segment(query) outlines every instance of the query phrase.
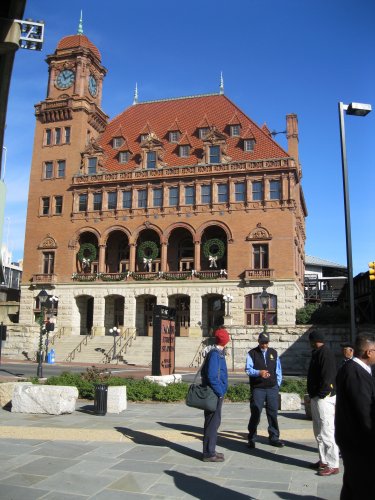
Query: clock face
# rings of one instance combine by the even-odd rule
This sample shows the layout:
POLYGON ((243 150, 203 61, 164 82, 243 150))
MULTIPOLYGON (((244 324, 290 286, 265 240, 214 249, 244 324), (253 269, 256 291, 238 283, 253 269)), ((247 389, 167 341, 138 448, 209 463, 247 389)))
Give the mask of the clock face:
POLYGON ((71 70, 65 69, 58 74, 56 81, 56 86, 61 89, 66 89, 72 86, 73 82, 74 82, 75 76, 74 72, 71 70))
POLYGON ((93 75, 90 75, 89 80, 88 88, 91 95, 94 97, 97 95, 98 85, 97 87, 97 82, 93 75))

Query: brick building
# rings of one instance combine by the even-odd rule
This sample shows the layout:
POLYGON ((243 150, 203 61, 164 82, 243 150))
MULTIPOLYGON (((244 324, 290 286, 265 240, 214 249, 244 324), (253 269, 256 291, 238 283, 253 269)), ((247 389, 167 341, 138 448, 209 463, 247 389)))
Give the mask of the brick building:
POLYGON ((259 127, 225 95, 222 86, 219 93, 139 102, 136 92, 134 103, 111 120, 100 107, 106 72, 98 48, 79 30, 78 34, 63 38, 47 61, 49 73, 47 97, 35 106, 36 128, 30 180, 20 317, 21 325, 34 325, 39 309, 37 295, 43 287, 59 297, 57 325, 67 335, 107 335, 114 324, 122 330, 136 328, 140 337, 152 334, 152 309, 154 304, 168 305, 177 309, 177 336, 206 337, 218 323, 244 327, 263 323, 263 310, 258 296, 265 286, 269 296, 267 323, 282 326, 295 325, 295 309, 304 305, 304 253, 306 209, 301 184, 301 169, 298 157, 298 116, 289 113, 286 118, 288 152, 276 143, 266 126, 259 127))

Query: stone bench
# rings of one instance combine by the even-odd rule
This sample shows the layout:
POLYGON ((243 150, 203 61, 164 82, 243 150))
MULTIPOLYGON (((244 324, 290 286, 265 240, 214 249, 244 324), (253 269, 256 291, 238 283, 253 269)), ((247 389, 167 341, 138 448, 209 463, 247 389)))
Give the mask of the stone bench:
POLYGON ((107 413, 116 414, 120 413, 127 409, 127 393, 126 386, 109 386, 107 394, 107 413))
POLYGON ((174 374, 170 375, 156 376, 145 376, 144 379, 157 384, 161 386, 166 386, 172 383, 178 383, 182 382, 182 378, 181 374, 172 375, 174 374))
POLYGON ((301 410, 301 400, 300 396, 296 393, 286 393, 280 392, 279 395, 279 410, 284 411, 297 411, 301 410))
POLYGON ((33 385, 32 384, 31 382, 6 382, 0 384, 0 407, 4 408, 10 406, 11 402, 12 402, 13 394, 15 386, 33 385))
POLYGON ((71 413, 75 412, 75 407, 78 396, 78 390, 76 387, 66 386, 31 385, 26 385, 16 384, 14 388, 12 400, 12 412, 19 413, 45 414, 56 415, 71 413))

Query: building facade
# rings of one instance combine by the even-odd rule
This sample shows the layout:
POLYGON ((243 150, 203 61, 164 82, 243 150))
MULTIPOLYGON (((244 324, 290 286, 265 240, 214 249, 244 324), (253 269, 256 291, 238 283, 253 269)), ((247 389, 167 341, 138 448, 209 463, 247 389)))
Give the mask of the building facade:
POLYGON ((56 327, 71 335, 107 335, 114 325, 121 329, 136 328, 138 335, 152 335, 152 311, 155 303, 176 308, 177 336, 207 337, 218 324, 253 326, 263 324, 265 313, 267 323, 282 326, 295 325, 295 310, 304 305, 304 254, 306 209, 301 184, 302 175, 298 157, 298 120, 294 113, 286 116, 288 152, 276 143, 266 126, 259 127, 224 94, 222 86, 219 93, 140 102, 135 94, 134 103, 110 121, 101 106, 106 70, 102 64, 99 49, 81 32, 60 40, 54 53, 47 57, 49 75, 47 97, 35 106, 36 124, 29 193, 20 314, 20 324, 34 326, 40 309, 37 296, 42 287, 59 297, 56 327), (259 296, 264 288, 269 293, 267 308, 262 306, 259 296))

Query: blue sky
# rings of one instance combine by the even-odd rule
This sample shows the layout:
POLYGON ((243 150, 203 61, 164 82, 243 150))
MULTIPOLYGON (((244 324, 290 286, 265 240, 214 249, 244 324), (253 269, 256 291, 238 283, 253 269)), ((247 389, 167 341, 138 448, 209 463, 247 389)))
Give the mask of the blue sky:
MULTIPOLYGON (((5 181, 8 189, 3 240, 11 249, 14 260, 22 258, 27 202, 28 184, 35 123, 34 105, 46 97, 47 75, 46 55, 53 53, 59 40, 65 36, 76 33, 81 7, 83 11, 84 33, 100 49, 103 64, 108 70, 103 92, 103 109, 112 118, 132 103, 135 84, 138 81, 139 101, 206 93, 219 92, 220 71, 224 76, 225 94, 259 125, 266 123, 270 130, 285 131, 285 114, 297 113, 299 121, 299 151, 303 172, 303 187, 308 209, 306 253, 346 265, 345 231, 339 129, 337 102, 363 102, 375 105, 375 2, 371 0, 242 0, 191 0, 179 3, 170 0, 112 1, 104 3, 99 0, 67 0, 58 3, 47 0, 28 0, 24 19, 45 20, 45 42, 42 52, 19 50, 16 55, 9 98, 5 142, 7 153, 5 181)), ((365 118, 345 117, 350 193, 354 274, 366 271, 368 262, 375 259, 374 205, 375 167, 375 110, 365 118)), ((286 147, 285 135, 275 136, 282 146, 286 147)))

